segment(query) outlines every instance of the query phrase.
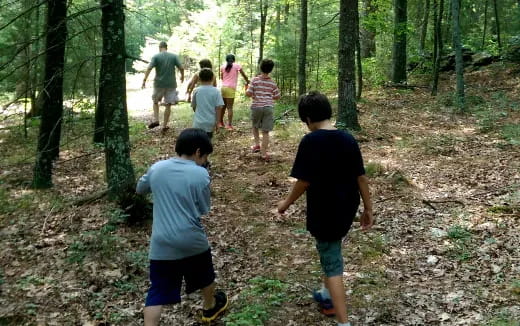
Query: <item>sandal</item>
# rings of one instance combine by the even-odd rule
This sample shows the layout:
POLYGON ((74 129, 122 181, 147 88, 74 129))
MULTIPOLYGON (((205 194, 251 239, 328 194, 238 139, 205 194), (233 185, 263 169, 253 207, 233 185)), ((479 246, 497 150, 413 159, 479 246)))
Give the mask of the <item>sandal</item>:
POLYGON ((261 145, 253 145, 255 146, 251 146, 250 148, 253 153, 257 153, 259 152, 261 147, 259 146, 261 145))

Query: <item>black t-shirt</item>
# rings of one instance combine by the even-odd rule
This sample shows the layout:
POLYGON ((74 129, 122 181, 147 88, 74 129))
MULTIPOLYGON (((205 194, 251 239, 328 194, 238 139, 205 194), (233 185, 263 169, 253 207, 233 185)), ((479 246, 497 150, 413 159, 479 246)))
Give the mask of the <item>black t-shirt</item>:
POLYGON ((345 236, 350 228, 360 202, 360 197, 357 180, 358 176, 365 174, 362 156, 358 144, 352 135, 343 131, 320 129, 308 134, 301 140, 291 173, 292 177, 309 182, 309 186, 307 190, 307 228, 314 237, 323 241, 333 241, 338 240, 345 236))

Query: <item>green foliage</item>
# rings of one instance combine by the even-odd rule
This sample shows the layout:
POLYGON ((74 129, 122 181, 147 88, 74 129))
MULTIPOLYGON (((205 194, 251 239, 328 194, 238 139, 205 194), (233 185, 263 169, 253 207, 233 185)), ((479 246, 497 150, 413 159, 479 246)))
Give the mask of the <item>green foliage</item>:
POLYGON ((462 261, 470 260, 473 256, 472 248, 470 246, 470 242, 472 237, 472 233, 468 229, 463 227, 459 225, 455 225, 448 229, 448 236, 452 241, 454 246, 450 251, 452 257, 456 259, 462 261))
POLYGON ((370 58, 366 58, 362 60, 362 65, 364 82, 373 87, 383 85, 387 80, 387 75, 384 69, 382 69, 378 61, 375 57, 370 58))
POLYGON ((118 254, 118 247, 117 245, 120 240, 120 237, 109 234, 110 230, 98 230, 85 232, 76 237, 68 249, 67 258, 70 263, 82 263, 86 257, 91 257, 92 259, 111 260, 114 256, 118 254))
POLYGON ((261 326, 267 321, 272 310, 276 307, 287 301, 287 291, 288 285, 278 280, 265 278, 260 276, 249 280, 249 287, 240 293, 240 303, 236 309, 229 312, 224 320, 228 326, 237 326, 256 325, 261 326))
POLYGON ((520 146, 520 124, 507 124, 509 125, 504 125, 501 130, 501 134, 503 138, 507 140, 510 144, 518 146, 519 144, 520 146))

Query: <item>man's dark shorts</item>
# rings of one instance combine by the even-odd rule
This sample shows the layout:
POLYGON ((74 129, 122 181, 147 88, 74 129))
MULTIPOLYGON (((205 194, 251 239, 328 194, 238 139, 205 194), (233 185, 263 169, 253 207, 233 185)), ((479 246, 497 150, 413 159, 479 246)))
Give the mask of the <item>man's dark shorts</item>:
POLYGON ((181 302, 181 295, 182 279, 186 284, 186 293, 190 293, 208 286, 214 282, 215 276, 210 248, 206 251, 197 255, 188 257, 178 260, 150 260, 150 277, 151 285, 147 295, 145 306, 151 306, 173 304, 181 302))
POLYGON ((324 241, 316 240, 316 247, 318 251, 320 259, 321 266, 324 273, 327 277, 330 277, 343 275, 343 258, 341 249, 342 247, 342 240, 332 241, 324 241))

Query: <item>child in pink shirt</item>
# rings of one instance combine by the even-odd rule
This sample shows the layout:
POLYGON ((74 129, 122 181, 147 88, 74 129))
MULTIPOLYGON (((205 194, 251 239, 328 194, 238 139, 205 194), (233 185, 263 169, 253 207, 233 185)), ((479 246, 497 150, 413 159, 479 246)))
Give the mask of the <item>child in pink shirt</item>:
POLYGON ((246 81, 246 85, 249 84, 249 79, 243 71, 241 65, 235 63, 235 56, 232 54, 228 54, 226 57, 226 64, 221 66, 221 74, 222 84, 221 89, 222 95, 224 102, 223 108, 217 111, 217 127, 224 127, 223 117, 227 108, 228 112, 228 122, 226 129, 232 130, 233 107, 239 72, 246 81))

